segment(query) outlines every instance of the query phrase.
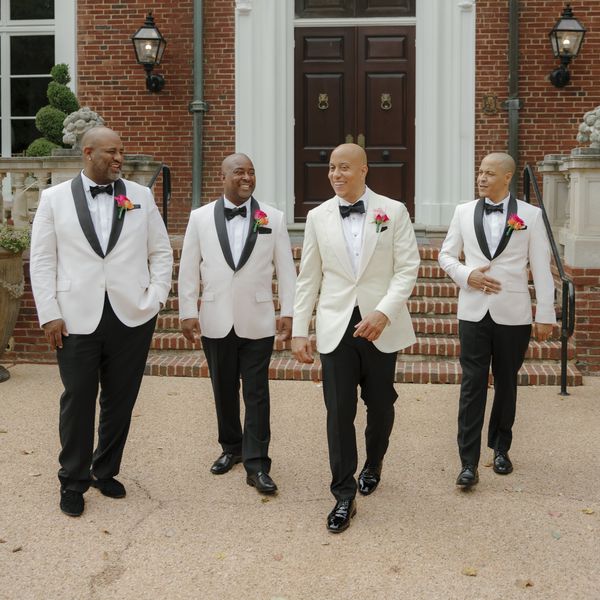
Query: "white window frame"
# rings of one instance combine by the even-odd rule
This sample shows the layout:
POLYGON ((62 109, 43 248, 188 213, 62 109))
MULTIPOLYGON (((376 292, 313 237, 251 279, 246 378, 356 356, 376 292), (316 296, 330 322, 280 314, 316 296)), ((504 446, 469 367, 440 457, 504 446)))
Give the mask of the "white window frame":
POLYGON ((55 0, 55 18, 50 20, 9 21, 10 0, 0 0, 0 77, 1 109, 2 120, 0 137, 2 157, 11 157, 11 106, 10 37, 16 34, 25 35, 54 35, 55 45, 55 63, 66 63, 69 67, 70 74, 72 80, 70 84, 71 89, 76 93, 76 0, 55 0))

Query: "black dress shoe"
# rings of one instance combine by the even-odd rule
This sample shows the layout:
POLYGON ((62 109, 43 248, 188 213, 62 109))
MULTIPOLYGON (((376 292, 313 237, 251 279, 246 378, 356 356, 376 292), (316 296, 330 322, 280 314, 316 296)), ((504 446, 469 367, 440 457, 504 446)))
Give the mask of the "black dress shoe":
POLYGON ((213 464, 210 469, 211 473, 218 475, 226 473, 231 470, 234 465, 239 463, 242 461, 242 457, 240 455, 236 455, 232 453, 224 452, 213 464))
POLYGON ((259 493, 264 494, 274 494, 277 490, 277 486, 269 475, 270 474, 260 471, 256 473, 248 474, 246 480, 248 485, 256 488, 259 493))
POLYGON ((351 518, 355 517, 356 511, 356 503, 354 499, 349 500, 339 500, 328 516, 326 525, 328 530, 333 533, 341 533, 349 527, 351 518))
POLYGON ((83 513, 84 507, 84 502, 83 493, 77 491, 61 488, 60 507, 61 511, 69 516, 78 517, 83 513))
POLYGON ((513 470, 513 466, 507 452, 498 451, 494 451, 493 469, 495 473, 503 475, 510 474, 513 470))
POLYGON ((380 481, 382 465, 380 462, 378 466, 372 466, 365 464, 358 478, 358 491, 363 495, 368 495, 375 491, 380 481))
POLYGON ((472 486, 478 483, 479 479, 477 467, 473 465, 464 465, 460 472, 458 477, 456 481, 456 485, 467 488, 472 486))
POLYGON ((126 496, 126 490, 123 484, 114 478, 108 479, 92 479, 90 486, 98 489, 105 496, 113 498, 122 498, 126 496))

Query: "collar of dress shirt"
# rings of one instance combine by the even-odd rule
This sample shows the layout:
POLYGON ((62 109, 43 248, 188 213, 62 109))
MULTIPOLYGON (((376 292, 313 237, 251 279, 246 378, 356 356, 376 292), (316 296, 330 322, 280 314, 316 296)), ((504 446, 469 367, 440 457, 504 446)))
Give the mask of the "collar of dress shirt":
POLYGON ((336 195, 336 197, 340 206, 351 206, 357 202, 362 200, 364 205, 365 211, 366 216, 368 205, 367 207, 368 201, 367 203, 369 189, 365 186, 365 191, 362 196, 357 199, 355 203, 351 203, 336 195))
MULTIPOLYGON (((485 200, 485 204, 489 204, 494 206, 503 205, 504 211, 506 211, 509 198, 510 198, 510 194, 509 194, 499 203, 494 203, 493 201, 486 197, 485 200)), ((500 214, 504 214, 506 213, 502 213, 500 214)))
MULTIPOLYGON (((250 214, 251 204, 251 198, 248 199, 248 200, 243 203, 239 205, 239 207, 245 206, 246 208, 246 217, 244 218, 248 218, 250 214)), ((230 201, 224 196, 223 195, 224 201, 224 206, 227 208, 238 208, 238 204, 236 205, 230 201)))

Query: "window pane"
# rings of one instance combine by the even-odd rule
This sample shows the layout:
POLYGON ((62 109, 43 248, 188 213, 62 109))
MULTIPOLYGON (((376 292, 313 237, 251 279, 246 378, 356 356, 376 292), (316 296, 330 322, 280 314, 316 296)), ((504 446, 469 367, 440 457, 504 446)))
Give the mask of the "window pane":
POLYGON ((12 148, 11 152, 13 155, 22 154, 31 142, 36 139, 44 136, 36 129, 34 120, 13 120, 11 122, 12 143, 11 144, 12 148))
POLYGON ((49 74, 55 63, 54 40, 54 36, 50 35, 36 36, 32 35, 20 36, 14 35, 10 37, 11 51, 11 74, 15 75, 36 74, 49 74))
POLYGON ((15 20, 40 19, 54 19, 54 0, 11 0, 10 5, 10 19, 15 20))
POLYGON ((46 92, 51 78, 31 78, 21 79, 13 78, 11 81, 11 112, 12 116, 34 116, 40 108, 48 103, 46 92))

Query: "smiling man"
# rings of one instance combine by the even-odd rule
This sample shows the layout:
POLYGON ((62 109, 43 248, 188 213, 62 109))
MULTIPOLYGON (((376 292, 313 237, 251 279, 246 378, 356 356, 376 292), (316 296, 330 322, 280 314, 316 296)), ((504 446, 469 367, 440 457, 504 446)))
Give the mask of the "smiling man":
POLYGON ((356 512, 356 490, 365 496, 374 492, 380 482, 382 467, 394 421, 394 403, 397 397, 394 385, 397 351, 416 342, 406 303, 415 284, 420 260, 416 240, 407 210, 402 203, 374 193, 366 186, 367 158, 363 148, 354 144, 342 144, 331 153, 328 178, 336 195, 308 213, 294 312, 292 350, 297 360, 304 363, 313 363, 313 351, 308 332, 314 306, 318 299, 316 321, 317 349, 320 353, 323 375, 323 391, 327 414, 327 432, 332 479, 330 490, 337 501, 326 522, 327 529, 333 533, 345 531, 356 512), (366 459, 357 482, 355 478, 358 461, 354 423, 357 407, 357 389, 360 385, 362 398, 367 408, 366 459))
POLYGON ((31 250, 31 281, 39 319, 51 348, 55 349, 64 391, 60 399, 60 417, 59 428, 61 445, 59 478, 61 485, 60 509, 67 515, 78 516, 84 511, 83 493, 91 486, 98 488, 103 495, 120 499, 126 495, 125 486, 114 478, 118 474, 130 424, 132 410, 136 401, 158 312, 167 299, 171 285, 172 253, 167 232, 149 188, 121 178, 124 150, 119 134, 105 127, 95 127, 82 138, 83 170, 76 178, 43 191, 33 224, 31 250), (99 387, 100 410, 97 448, 93 451, 95 410, 99 387), (128 209, 120 210, 120 202, 127 204, 128 209))
POLYGON ((469 488, 479 482, 478 466, 490 368, 494 377, 494 396, 486 443, 494 451, 493 472, 505 476, 514 470, 508 454, 512 441, 512 427, 515 420, 518 372, 523 362, 532 330, 532 310, 528 283, 531 270, 536 294, 536 310, 533 334, 541 342, 548 338, 555 322, 554 283, 550 267, 551 254, 540 208, 516 199, 509 191, 509 185, 515 170, 515 162, 509 154, 499 152, 488 155, 482 160, 477 179, 479 199, 457 206, 439 255, 439 264, 459 286, 458 309, 460 348, 462 375, 458 417, 458 443, 461 467, 456 483, 460 488, 469 488))
POLYGON ((268 454, 270 434, 269 366, 276 328, 282 341, 290 338, 296 273, 283 212, 259 202, 252 196, 256 183, 255 169, 251 161, 245 154, 234 154, 225 158, 222 164, 223 197, 192 211, 184 240, 179 275, 179 310, 183 335, 195 345, 201 338, 211 377, 217 414, 218 439, 222 452, 210 469, 215 476, 226 473, 236 464, 243 461, 247 483, 263 494, 274 494, 278 488, 270 476, 271 460, 268 454), (276 324, 272 286, 274 268, 277 274, 280 317, 276 324), (245 417, 243 430, 240 421, 240 377, 242 381, 245 417), (203 286, 199 312, 200 280, 203 286))

